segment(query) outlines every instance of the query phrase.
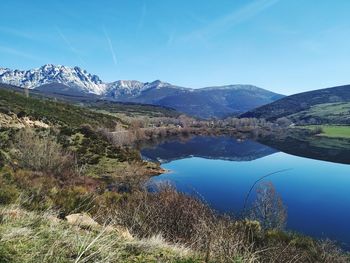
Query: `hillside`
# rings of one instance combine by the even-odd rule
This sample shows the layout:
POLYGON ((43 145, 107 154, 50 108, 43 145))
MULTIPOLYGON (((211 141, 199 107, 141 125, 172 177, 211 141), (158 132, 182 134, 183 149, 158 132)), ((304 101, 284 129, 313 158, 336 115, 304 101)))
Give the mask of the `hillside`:
POLYGON ((48 64, 36 69, 24 70, 13 70, 5 68, 0 68, 0 83, 8 84, 30 89, 40 93, 53 97, 66 99, 81 102, 81 101, 101 99, 122 102, 130 102, 163 106, 173 108, 181 112, 194 116, 202 118, 222 118, 232 114, 236 115, 269 103, 270 103, 284 96, 250 85, 231 85, 194 89, 182 87, 158 80, 151 82, 142 82, 134 80, 120 80, 112 82, 104 82, 97 76, 89 73, 78 67, 70 67, 48 64))
POLYGON ((301 93, 285 97, 274 102, 263 106, 243 114, 242 117, 249 117, 264 118, 268 120, 275 120, 282 117, 287 117, 296 122, 300 122, 333 123, 349 123, 348 115, 349 111, 348 109, 350 100, 350 85, 336 87, 323 89, 301 93))
POLYGON ((94 127, 114 127, 116 123, 122 121, 114 115, 121 113, 127 116, 160 117, 176 117, 180 114, 173 109, 159 106, 137 104, 135 103, 123 103, 101 100, 92 95, 80 96, 76 97, 72 96, 67 97, 63 95, 51 93, 44 93, 39 90, 31 90, 28 99, 24 95, 24 90, 18 87, 4 84, 0 84, 0 114, 10 114, 22 117, 28 116, 36 120, 42 120, 48 123, 78 127, 83 124, 88 124, 94 127))
POLYGON ((175 86, 171 84, 159 81, 150 83, 146 83, 147 88, 144 88, 140 93, 126 96, 113 93, 109 93, 107 97, 111 98, 117 101, 125 101, 152 104, 170 107, 190 115, 202 118, 210 118, 215 117, 222 118, 232 114, 239 114, 246 111, 271 102, 283 97, 284 96, 250 85, 233 85, 213 87, 196 89, 192 89, 175 86))
POLYGON ((328 103, 318 104, 310 107, 308 110, 304 110, 288 116, 293 122, 303 122, 307 123, 311 122, 325 124, 350 124, 350 102, 339 102, 335 103, 328 103))
MULTIPOLYGON (((223 118, 232 114, 237 115, 248 110, 252 109, 271 102, 284 96, 250 85, 230 85, 228 86, 215 87, 191 90, 183 90, 176 94, 168 95, 155 102, 156 104, 169 106, 187 114, 203 118, 210 118, 214 117, 223 118)), ((147 94, 149 91, 145 91, 147 94)))
POLYGON ((95 112, 82 107, 80 107, 65 103, 44 98, 41 99, 33 97, 26 98, 24 95, 17 91, 14 90, 0 89, 0 116, 12 116, 20 118, 25 117, 29 117, 34 120, 42 121, 48 124, 69 126, 74 127, 78 127, 84 124, 88 124, 94 127, 102 126, 105 127, 114 127, 118 120, 117 118, 109 115, 95 112))

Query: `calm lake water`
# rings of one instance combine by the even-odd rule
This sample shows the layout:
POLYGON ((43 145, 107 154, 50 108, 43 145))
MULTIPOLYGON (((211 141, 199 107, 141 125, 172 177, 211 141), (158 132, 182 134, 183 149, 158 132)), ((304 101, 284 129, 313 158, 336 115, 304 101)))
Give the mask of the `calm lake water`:
MULTIPOLYGON (((239 214, 243 209, 245 197, 256 180, 267 174, 281 170, 290 169, 270 176, 264 179, 263 182, 272 182, 287 208, 288 214, 287 229, 296 231, 319 238, 328 238, 339 241, 345 247, 350 248, 350 165, 295 156, 279 151, 251 140, 239 141, 233 138, 223 137, 195 137, 185 142, 175 141, 165 142, 153 147, 145 148, 141 151, 145 159, 159 160, 164 168, 172 172, 152 178, 153 181, 170 181, 181 191, 200 196, 208 202, 217 211, 239 214)), ((255 192, 249 196, 249 202, 253 201, 255 197, 255 192)), ((344 159, 350 158, 350 154, 344 159)))

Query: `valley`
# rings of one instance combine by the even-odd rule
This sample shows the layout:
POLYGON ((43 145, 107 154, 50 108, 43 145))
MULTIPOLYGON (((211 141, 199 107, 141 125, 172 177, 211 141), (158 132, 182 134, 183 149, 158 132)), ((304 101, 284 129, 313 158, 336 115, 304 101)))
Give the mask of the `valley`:
POLYGON ((218 1, 104 0, 2 0, 1 4, 0 33, 0 263, 313 263, 350 263, 350 84, 349 77, 350 57, 349 17, 350 1, 222 0, 218 1))
MULTIPOLYGON (((13 231, 14 223, 26 228, 24 216, 31 220, 39 220, 40 228, 29 228, 44 242, 56 238, 65 228, 69 243, 74 238, 97 238, 98 232, 107 220, 112 232, 102 233, 103 240, 114 240, 105 252, 87 252, 87 256, 96 260, 115 249, 123 251, 123 262, 134 262, 136 255, 124 246, 130 242, 133 249, 139 250, 140 262, 162 259, 167 262, 201 262, 208 250, 206 241, 209 233, 215 250, 209 249, 214 260, 223 256, 223 244, 231 242, 240 248, 234 252, 237 256, 249 246, 253 248, 250 257, 257 251, 264 250, 273 252, 260 254, 259 258, 264 262, 284 251, 283 257, 302 254, 303 260, 322 260, 335 257, 340 263, 348 257, 348 234, 345 230, 347 214, 337 227, 330 227, 326 218, 318 228, 301 220, 312 216, 299 211, 312 211, 322 217, 330 216, 323 213, 333 207, 331 215, 338 218, 337 209, 346 205, 347 172, 349 160, 348 92, 346 87, 329 89, 308 105, 299 105, 299 101, 305 101, 304 94, 285 97, 268 104, 279 97, 252 86, 237 86, 206 88, 197 92, 174 88, 158 82, 157 87, 143 90, 143 83, 122 83, 137 86, 130 94, 121 88, 117 96, 127 96, 118 101, 65 84, 48 84, 31 90, 7 84, 0 84, 0 197, 3 206, 0 213, 6 220, 0 228, 0 232, 13 231), (308 193, 312 186, 306 178, 314 177, 313 189, 315 197, 330 194, 324 184, 329 184, 329 173, 337 171, 333 181, 335 185, 341 182, 342 188, 334 186, 328 203, 324 204, 321 199, 310 199, 308 193), (272 199, 271 215, 265 216, 253 208, 265 190, 273 195, 263 197, 272 199), (74 214, 94 221, 83 234, 71 227, 68 218, 74 214), (283 170, 282 175, 270 176, 251 193, 248 189, 263 177, 283 170), (157 232, 163 232, 157 244, 146 246, 157 232), (216 105, 225 106, 224 98, 232 104, 227 112, 216 105), (174 245, 191 246, 190 250, 180 250, 174 245), (177 99, 189 107, 181 111, 177 99), (335 241, 328 243, 321 240, 325 235, 335 241), (340 91, 342 100, 334 103, 335 97, 340 91), (222 231, 228 227, 233 230, 225 236, 222 231), (297 187, 294 183, 304 181, 304 188, 297 187), (176 222, 169 219, 174 212, 177 216, 176 222), (49 227, 54 227, 56 232, 47 233, 49 227), (53 211, 54 215, 48 216, 47 211, 53 211), (258 96, 264 98, 255 104, 258 96), (251 244, 251 238, 260 242, 251 244), (191 112, 200 112, 200 116, 191 112)), ((26 259, 21 247, 14 246, 12 239, 5 239, 2 257, 26 259), (10 249, 16 249, 18 256, 9 253, 10 249)), ((52 255, 52 259, 66 257, 67 247, 52 255)), ((31 245, 37 243, 28 243, 20 236, 13 240, 31 245)), ((43 260, 43 254, 38 253, 36 260, 43 260)), ((96 243, 94 250, 105 244, 96 243)))

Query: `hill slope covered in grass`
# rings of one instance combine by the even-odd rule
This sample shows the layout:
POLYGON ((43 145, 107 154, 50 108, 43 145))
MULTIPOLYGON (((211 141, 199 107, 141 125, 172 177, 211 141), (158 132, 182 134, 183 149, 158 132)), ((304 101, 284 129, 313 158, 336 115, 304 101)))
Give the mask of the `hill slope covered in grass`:
POLYGON ((243 114, 242 117, 247 117, 264 118, 268 120, 275 120, 282 117, 286 117, 296 122, 315 120, 321 123, 332 123, 339 124, 350 123, 349 116, 350 90, 350 85, 347 85, 330 88, 317 90, 291 95, 243 114))
POLYGON ((297 122, 302 123, 302 122, 309 123, 334 124, 350 124, 350 102, 337 102, 335 103, 326 103, 314 105, 307 109, 288 116, 293 122, 297 122))
POLYGON ((136 104, 138 103, 121 103, 101 100, 94 98, 85 99, 82 101, 77 101, 76 98, 58 97, 62 100, 57 100, 50 95, 41 93, 36 91, 30 91, 28 99, 24 94, 24 90, 20 88, 8 85, 0 84, 0 113, 7 114, 14 114, 21 117, 28 116, 36 119, 46 121, 56 125, 65 125, 73 127, 78 127, 83 124, 88 124, 94 127, 114 127, 116 123, 122 121, 114 115, 120 113, 127 116, 134 117, 140 116, 143 117, 166 117, 175 118, 181 115, 173 109, 159 106, 136 104))
POLYGON ((33 97, 28 98, 22 94, 16 91, 12 91, 4 89, 0 89, 0 113, 8 115, 14 114, 18 117, 23 117, 27 116, 37 120, 41 120, 54 125, 64 125, 74 127, 78 127, 83 124, 88 124, 95 127, 98 126, 113 127, 118 121, 118 119, 112 116, 95 112, 82 107, 80 107, 66 103, 56 101, 44 98, 41 99, 33 97))

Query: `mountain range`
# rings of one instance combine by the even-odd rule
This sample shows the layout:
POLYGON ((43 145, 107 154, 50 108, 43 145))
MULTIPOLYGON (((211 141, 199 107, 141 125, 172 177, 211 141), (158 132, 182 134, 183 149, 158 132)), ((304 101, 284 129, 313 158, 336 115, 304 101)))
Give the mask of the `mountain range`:
POLYGON ((85 70, 78 67, 70 67, 48 64, 36 69, 26 70, 13 70, 6 68, 0 68, 0 83, 3 83, 34 90, 53 95, 63 95, 66 97, 88 97, 107 100, 148 104, 170 107, 184 113, 201 118, 220 118, 231 115, 237 115, 282 98, 285 96, 251 85, 231 85, 211 87, 196 89, 182 87, 158 80, 146 83, 134 80, 120 80, 113 82, 104 82, 97 76, 89 73, 85 70))

